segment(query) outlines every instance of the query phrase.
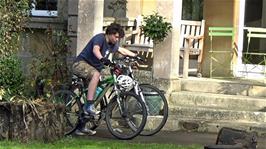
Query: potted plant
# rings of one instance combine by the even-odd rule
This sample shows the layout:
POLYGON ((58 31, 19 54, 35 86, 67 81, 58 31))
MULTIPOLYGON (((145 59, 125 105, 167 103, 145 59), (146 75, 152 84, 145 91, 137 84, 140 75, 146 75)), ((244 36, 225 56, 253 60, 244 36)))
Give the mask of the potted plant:
POLYGON ((167 37, 168 33, 172 28, 172 27, 171 23, 165 21, 165 17, 164 17, 160 15, 156 12, 155 13, 147 16, 143 16, 143 25, 141 25, 141 34, 144 34, 144 36, 149 38, 152 39, 154 44, 159 44, 157 43, 161 42, 167 37))

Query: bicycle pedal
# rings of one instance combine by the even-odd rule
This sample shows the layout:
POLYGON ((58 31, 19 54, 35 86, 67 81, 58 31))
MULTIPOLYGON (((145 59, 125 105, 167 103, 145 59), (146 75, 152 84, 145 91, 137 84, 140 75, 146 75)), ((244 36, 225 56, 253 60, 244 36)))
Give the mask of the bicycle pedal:
POLYGON ((95 119, 97 122, 100 117, 100 115, 94 115, 93 117, 94 121, 95 119))
POLYGON ((100 117, 100 115, 84 115, 85 120, 86 119, 93 120, 98 120, 100 117))
POLYGON ((123 133, 123 131, 121 130, 122 129, 116 128, 113 130, 119 133, 123 133))
POLYGON ((84 115, 83 117, 86 119, 94 119, 94 116, 92 115, 84 115))

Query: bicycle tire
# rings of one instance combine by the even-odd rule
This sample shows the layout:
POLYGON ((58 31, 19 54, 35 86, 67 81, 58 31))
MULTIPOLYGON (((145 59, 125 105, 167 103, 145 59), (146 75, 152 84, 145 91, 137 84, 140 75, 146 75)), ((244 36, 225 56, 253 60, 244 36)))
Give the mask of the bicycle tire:
POLYGON ((107 107, 106 116, 106 121, 107 127, 111 134, 117 138, 120 139, 124 140, 128 140, 133 138, 140 134, 144 127, 147 119, 147 113, 145 104, 142 101, 139 96, 131 92, 124 92, 120 94, 121 99, 122 98, 120 106, 124 109, 123 115, 119 110, 119 106, 117 100, 117 96, 114 96, 111 100, 107 107))
POLYGON ((80 108, 82 107, 78 106, 81 104, 77 104, 76 98, 75 100, 74 98, 76 97, 75 93, 72 92, 68 90, 58 90, 60 91, 56 91, 51 98, 51 100, 55 101, 56 103, 60 103, 65 105, 66 106, 65 108, 64 117, 66 122, 65 129, 65 135, 68 135, 75 131, 79 122, 79 118, 81 113, 80 112, 80 108))
POLYGON ((167 121, 168 117, 168 103, 165 97, 163 92, 156 87, 149 84, 140 84, 139 86, 141 89, 143 93, 146 103, 148 107, 148 115, 146 124, 143 130, 140 134, 141 135, 145 136, 149 136, 153 135, 157 133, 163 128, 167 121))

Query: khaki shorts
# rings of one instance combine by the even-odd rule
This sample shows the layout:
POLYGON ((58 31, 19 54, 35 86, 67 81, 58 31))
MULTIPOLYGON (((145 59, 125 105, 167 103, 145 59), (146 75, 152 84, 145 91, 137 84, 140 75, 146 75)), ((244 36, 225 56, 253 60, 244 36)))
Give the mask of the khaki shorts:
POLYGON ((74 74, 79 76, 80 77, 87 79, 85 80, 90 80, 95 72, 98 72, 97 69, 96 69, 92 66, 87 63, 88 62, 82 61, 78 61, 74 63, 72 67, 73 72, 74 74))

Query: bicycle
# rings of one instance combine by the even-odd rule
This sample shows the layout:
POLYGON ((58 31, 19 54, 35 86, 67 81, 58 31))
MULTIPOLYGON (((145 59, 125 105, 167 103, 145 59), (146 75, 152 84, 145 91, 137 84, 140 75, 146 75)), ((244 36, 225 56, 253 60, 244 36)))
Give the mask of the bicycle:
POLYGON ((154 86, 150 84, 140 84, 136 79, 133 73, 133 71, 132 67, 138 63, 139 62, 143 62, 144 60, 137 57, 133 57, 125 56, 127 57, 117 58, 116 61, 122 65, 124 65, 124 70, 125 74, 131 77, 134 81, 134 87, 131 91, 140 96, 140 97, 145 104, 148 114, 148 116, 146 124, 143 131, 142 130, 141 135, 148 136, 149 136, 153 135, 157 133, 163 128, 167 121, 168 117, 168 104, 166 99, 164 95, 164 91, 161 90, 154 86))
POLYGON ((105 78, 100 80, 98 85, 104 89, 95 98, 94 102, 96 109, 100 109, 100 114, 96 116, 85 116, 82 107, 86 98, 87 89, 84 83, 83 79, 76 76, 73 77, 72 82, 71 89, 65 90, 57 91, 52 98, 56 101, 60 102, 66 105, 66 111, 64 115, 66 119, 66 135, 70 134, 77 129, 77 125, 81 122, 88 122, 92 130, 97 128, 101 124, 102 120, 106 120, 107 127, 111 134, 117 138, 125 140, 133 138, 140 134, 144 127, 147 119, 147 112, 145 104, 142 101, 139 96, 129 91, 133 86, 124 87, 123 85, 118 83, 119 76, 121 75, 120 69, 120 65, 114 63, 109 67, 111 75, 105 78))

